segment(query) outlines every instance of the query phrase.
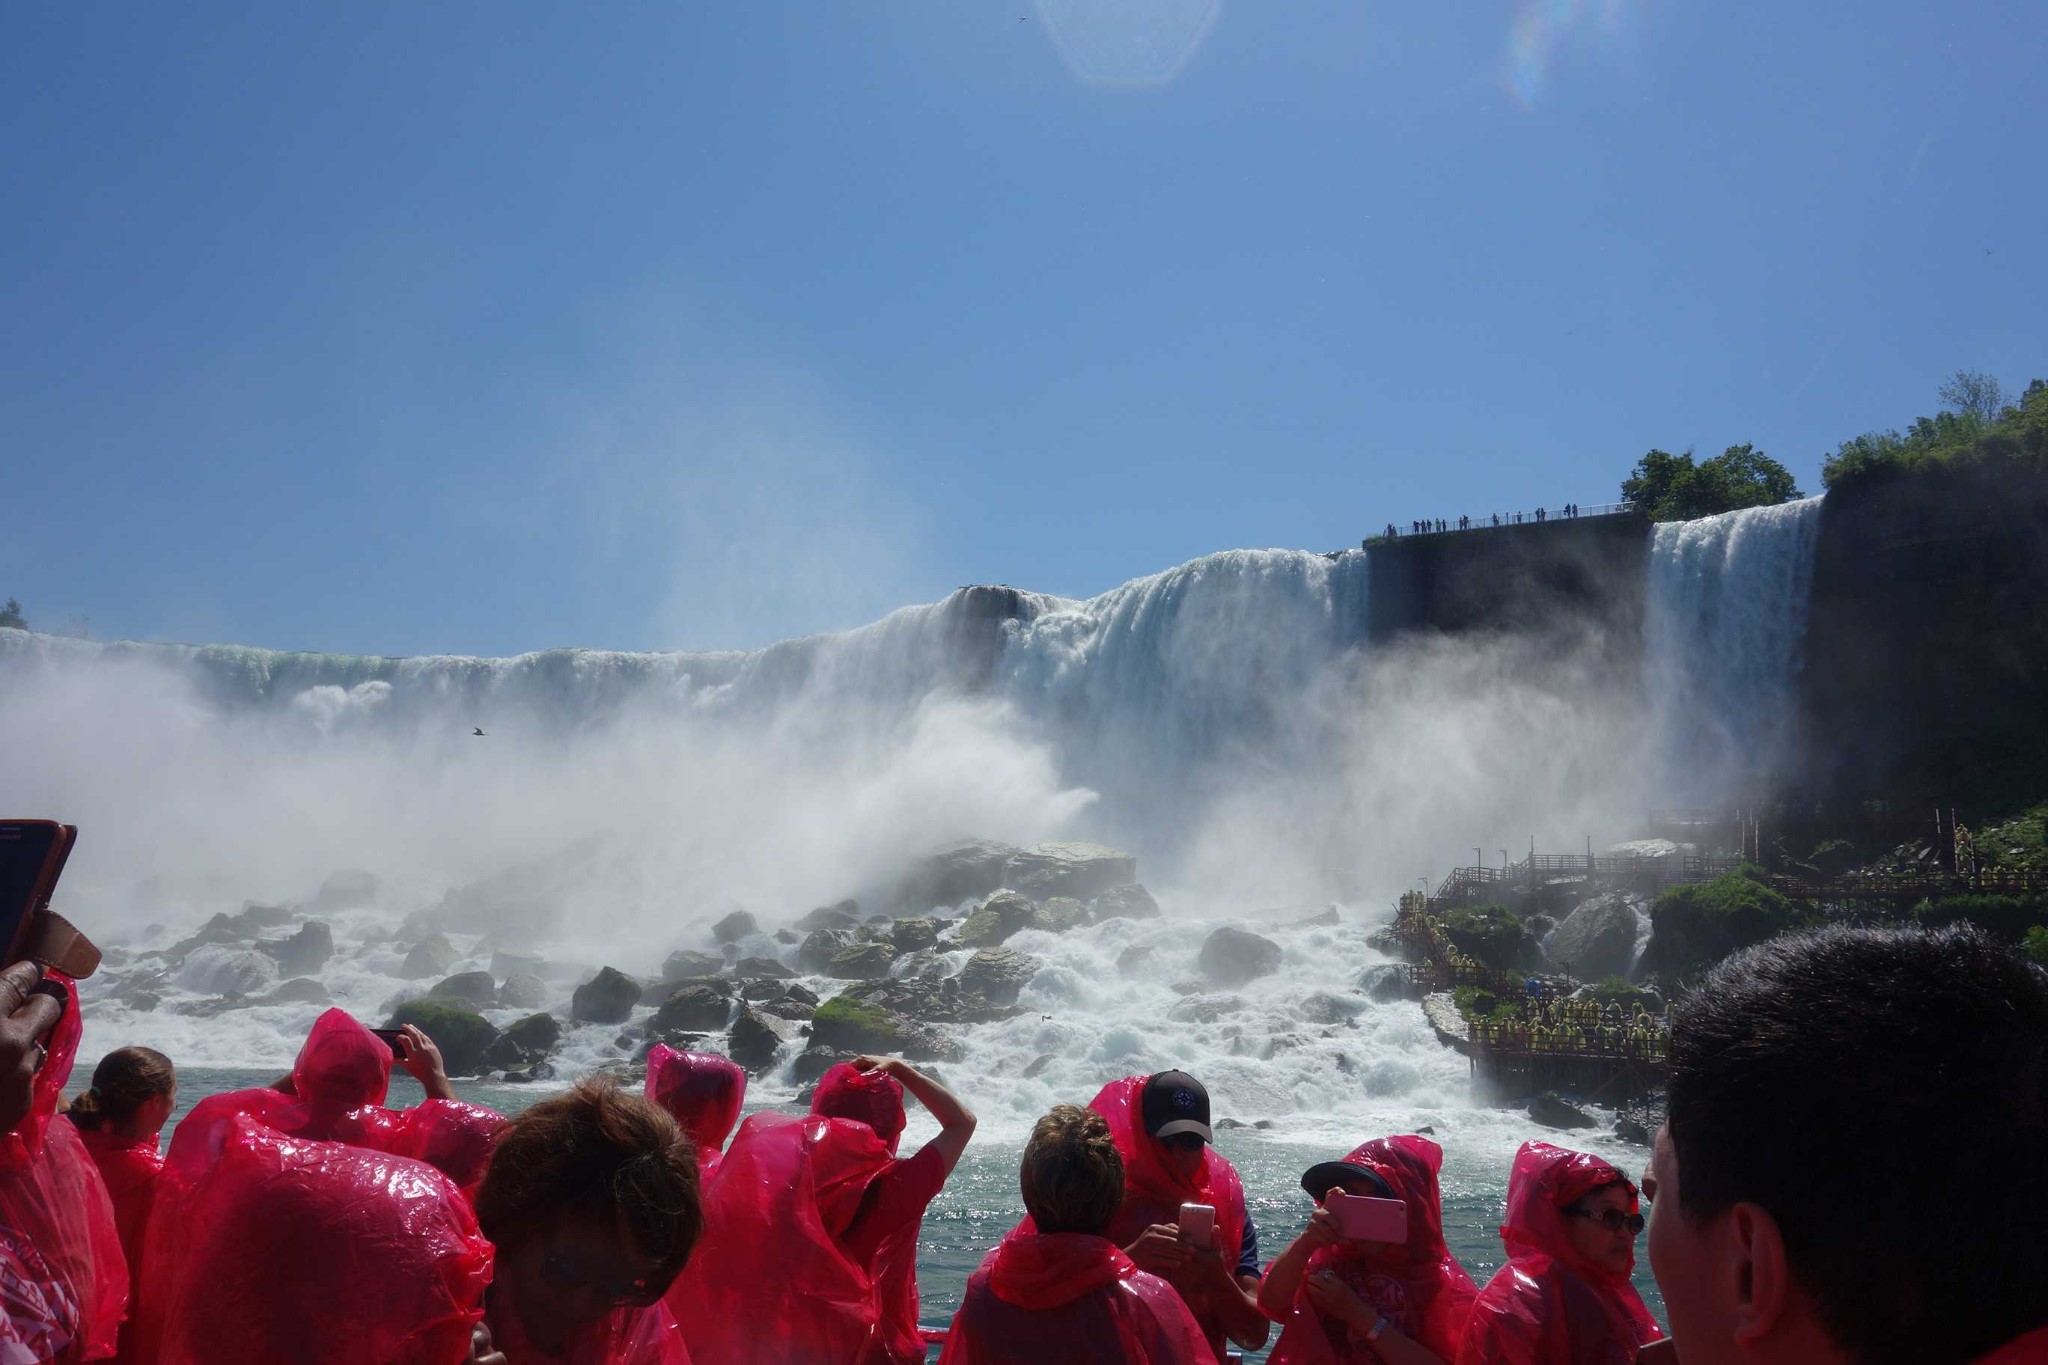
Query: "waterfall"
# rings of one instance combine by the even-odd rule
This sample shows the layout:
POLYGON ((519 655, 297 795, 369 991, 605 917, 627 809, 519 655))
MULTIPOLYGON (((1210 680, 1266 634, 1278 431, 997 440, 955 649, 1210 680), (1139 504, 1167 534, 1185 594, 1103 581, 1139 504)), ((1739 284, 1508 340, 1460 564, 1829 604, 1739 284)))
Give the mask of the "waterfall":
POLYGON ((1729 798, 1755 794, 1790 762, 1797 739, 1797 688, 1822 498, 1779 504, 1655 526, 1648 571, 1645 685, 1659 740, 1662 783, 1675 803, 1713 804, 1729 798))

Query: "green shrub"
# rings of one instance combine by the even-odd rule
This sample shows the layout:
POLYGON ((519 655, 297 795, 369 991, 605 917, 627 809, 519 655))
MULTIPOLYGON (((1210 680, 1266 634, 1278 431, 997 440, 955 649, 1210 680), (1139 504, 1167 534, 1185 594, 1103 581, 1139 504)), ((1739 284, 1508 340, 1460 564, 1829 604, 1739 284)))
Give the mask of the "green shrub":
POLYGON ((1760 882, 1758 869, 1747 867, 1706 882, 1673 887, 1658 895, 1651 908, 1652 938, 1646 951, 1645 966, 1674 979, 1693 975, 1732 953, 1811 922, 1813 917, 1801 906, 1760 882))
POLYGON ((1483 987, 1463 986, 1454 988, 1453 996, 1460 1013, 1471 1022, 1520 1019, 1522 1012, 1519 1000, 1501 998, 1498 994, 1483 987))
POLYGON ((1523 967, 1528 949, 1528 939, 1522 921, 1503 905, 1480 905, 1453 908, 1444 915, 1442 925, 1446 937, 1461 951, 1486 965, 1505 970, 1516 970, 1523 967))
POLYGON ((2028 930, 2022 944, 2022 953, 2032 961, 2048 967, 2048 925, 2036 925, 2028 930))
POLYGON ((2019 943, 2031 929, 2048 923, 2048 897, 1992 894, 1967 894, 1922 901, 1912 912, 1913 922, 1925 928, 1937 928, 1961 922, 1972 922, 2006 943, 2019 943))

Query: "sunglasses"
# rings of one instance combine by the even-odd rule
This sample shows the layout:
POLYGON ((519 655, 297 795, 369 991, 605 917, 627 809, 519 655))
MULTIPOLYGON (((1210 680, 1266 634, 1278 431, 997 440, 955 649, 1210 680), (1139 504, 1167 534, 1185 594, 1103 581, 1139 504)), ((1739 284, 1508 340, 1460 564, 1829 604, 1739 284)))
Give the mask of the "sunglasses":
POLYGON ((1587 1218, 1597 1221, 1610 1233, 1620 1232, 1625 1228, 1631 1236, 1640 1235, 1646 1224, 1646 1219, 1641 1213, 1623 1214, 1618 1210, 1610 1208, 1596 1213, 1588 1210, 1576 1209, 1566 1210, 1567 1216, 1587 1218))
POLYGON ((1158 1139, 1161 1143, 1170 1149, 1184 1153, 1199 1152, 1206 1144, 1199 1134, 1185 1132, 1158 1139))
POLYGON ((571 1262, 552 1249, 544 1248, 542 1268, 544 1276, 550 1283, 565 1289, 590 1291, 614 1308, 649 1306, 663 1297, 662 1291, 653 1289, 644 1281, 618 1282, 593 1274, 571 1262))

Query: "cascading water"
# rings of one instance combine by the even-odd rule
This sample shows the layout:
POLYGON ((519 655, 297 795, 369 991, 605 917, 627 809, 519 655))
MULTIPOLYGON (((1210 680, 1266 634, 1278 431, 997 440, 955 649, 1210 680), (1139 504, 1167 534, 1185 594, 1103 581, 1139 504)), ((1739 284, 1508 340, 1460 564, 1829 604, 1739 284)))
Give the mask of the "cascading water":
POLYGON ((1787 761, 1796 740, 1796 693, 1822 499, 1817 498, 1655 526, 1649 567, 1645 676, 1659 740, 1662 771, 1672 804, 1708 804, 1731 797, 1759 794, 1787 761))

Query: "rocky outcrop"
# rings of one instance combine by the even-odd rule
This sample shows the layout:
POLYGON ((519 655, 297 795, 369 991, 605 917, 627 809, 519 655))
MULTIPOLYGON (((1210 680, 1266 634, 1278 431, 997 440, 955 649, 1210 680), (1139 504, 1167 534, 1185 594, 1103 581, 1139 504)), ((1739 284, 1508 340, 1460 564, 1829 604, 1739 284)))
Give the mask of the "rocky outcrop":
POLYGON ((957 1049, 935 1030, 875 1006, 861 1003, 842 996, 825 1001, 818 1009, 811 1023, 813 1047, 860 1053, 895 1053, 913 1060, 947 1060, 957 1055, 957 1049))
POLYGON ((676 950, 665 960, 662 971, 663 981, 669 981, 716 974, 724 967, 724 958, 693 950, 676 950))
POLYGON ((1013 891, 999 891, 987 897, 952 933, 952 942, 958 947, 986 947, 999 945, 1020 930, 1038 926, 1039 909, 1032 901, 1013 891))
POLYGON ((190 991, 226 995, 253 995, 269 990, 279 980, 276 964, 269 956, 250 948, 226 944, 205 944, 186 955, 176 974, 177 984, 190 991))
POLYGON ((868 942, 851 945, 841 949, 833 955, 824 974, 840 979, 861 980, 875 979, 887 976, 894 957, 893 949, 885 943, 868 942))
POLYGON ((794 927, 803 932, 822 930, 851 930, 860 923, 859 906, 857 901, 848 899, 829 906, 814 909, 796 921, 794 927))
POLYGON ((916 862, 903 879, 895 899, 904 908, 919 912, 937 906, 951 906, 970 898, 985 896, 1005 885, 1004 877, 1011 858, 1021 851, 1013 845, 987 840, 970 840, 955 844, 916 862))
POLYGON ((727 1033, 727 1054, 733 1061, 752 1074, 759 1074, 772 1066, 785 1040, 783 1030, 787 1024, 743 1005, 727 1033))
POLYGON ((486 1056, 499 1031, 480 1015, 460 1001, 421 999, 403 1003, 394 1010, 384 1026, 391 1029, 410 1023, 425 1031, 441 1051, 445 1068, 450 1076, 474 1075, 487 1068, 486 1056))
POLYGON ((962 969, 958 978, 961 991, 978 995, 992 1004, 1005 1006, 1015 1004, 1022 990, 1037 973, 1042 964, 1037 958, 1014 949, 997 947, 978 950, 962 969))
POLYGON ((494 1006, 497 1001, 497 990, 490 973, 485 970, 455 974, 437 983, 427 992, 430 998, 463 1000, 482 1007, 494 1006))
POLYGON ((1634 958, 1639 923, 1636 899, 1624 892, 1612 892, 1587 900, 1562 921, 1551 934, 1544 955, 1559 970, 1586 981, 1626 975, 1634 958))
POLYGON ((1005 885, 1038 899, 1064 896, 1087 900, 1113 888, 1136 882, 1136 859, 1131 855, 1097 844, 1081 842, 1042 843, 1012 856, 1005 870, 1005 885))
POLYGON ((508 1008, 539 1009, 546 1001, 546 985, 538 976, 523 972, 513 974, 505 979, 498 992, 498 1005, 508 1008))
POLYGON ((929 917, 911 917, 896 920, 891 928, 890 940, 898 953, 912 953, 934 947, 938 940, 938 926, 936 921, 929 917))
POLYGON ((650 1030, 663 1035, 679 1032, 705 1033, 725 1028, 730 1009, 729 998, 708 984, 689 984, 678 988, 659 1004, 649 1024, 650 1030))
POLYGON ((1528 1113, 1531 1120, 1541 1126, 1554 1129, 1569 1130, 1598 1127, 1598 1121, 1583 1109, 1565 1100, 1554 1092, 1546 1091, 1534 1098, 1529 1104, 1528 1113))
POLYGON ((1116 918, 1139 919, 1156 918, 1160 913, 1159 906, 1149 891, 1140 884, 1133 883, 1128 885, 1112 887, 1097 896, 1091 905, 1094 921, 1101 922, 1116 918))
POLYGON ((630 1017, 631 1011, 641 998, 642 990, 638 983, 614 968, 606 966, 590 981, 578 986, 572 994, 572 1018, 578 1021, 610 1024, 623 1023, 630 1017))
POLYGON ((544 1056, 552 1053, 559 1045, 562 1035, 562 1025, 550 1013, 535 1013, 518 1020, 505 1030, 506 1034, 533 1056, 544 1056))
POLYGON ((1223 926, 1213 931, 1204 942, 1197 958, 1198 968, 1211 983, 1225 987, 1237 987, 1277 970, 1283 956, 1279 945, 1258 935, 1230 926, 1223 926))
POLYGON ((1041 905, 1039 915, 1035 926, 1050 932, 1063 933, 1093 923, 1092 911, 1087 904, 1074 898, 1061 896, 1048 899, 1041 905))
POLYGON ((1395 963, 1381 963, 1365 968, 1356 981, 1356 987, 1369 998, 1381 1004, 1406 998, 1411 992, 1408 970, 1402 965, 1395 963))
POLYGON ((751 913, 743 909, 738 909, 718 920, 712 927, 713 940, 720 944, 732 944, 760 932, 758 923, 751 913))
POLYGON ((819 928, 810 931, 803 940, 797 951, 797 966, 805 974, 823 974, 828 971, 835 955, 852 942, 848 931, 819 928))
POLYGON ((440 977, 447 974, 460 959, 460 955, 444 934, 430 933, 412 946, 396 974, 400 979, 415 980, 440 977))
POLYGON ((334 953, 334 942, 331 927, 323 921, 307 921, 290 938, 259 944, 259 948, 273 958, 281 975, 289 977, 313 976, 320 972, 334 953))
POLYGON ((749 956, 740 958, 733 964, 732 973, 735 978, 742 980, 760 978, 787 980, 795 978, 796 973, 778 960, 765 957, 749 956))

